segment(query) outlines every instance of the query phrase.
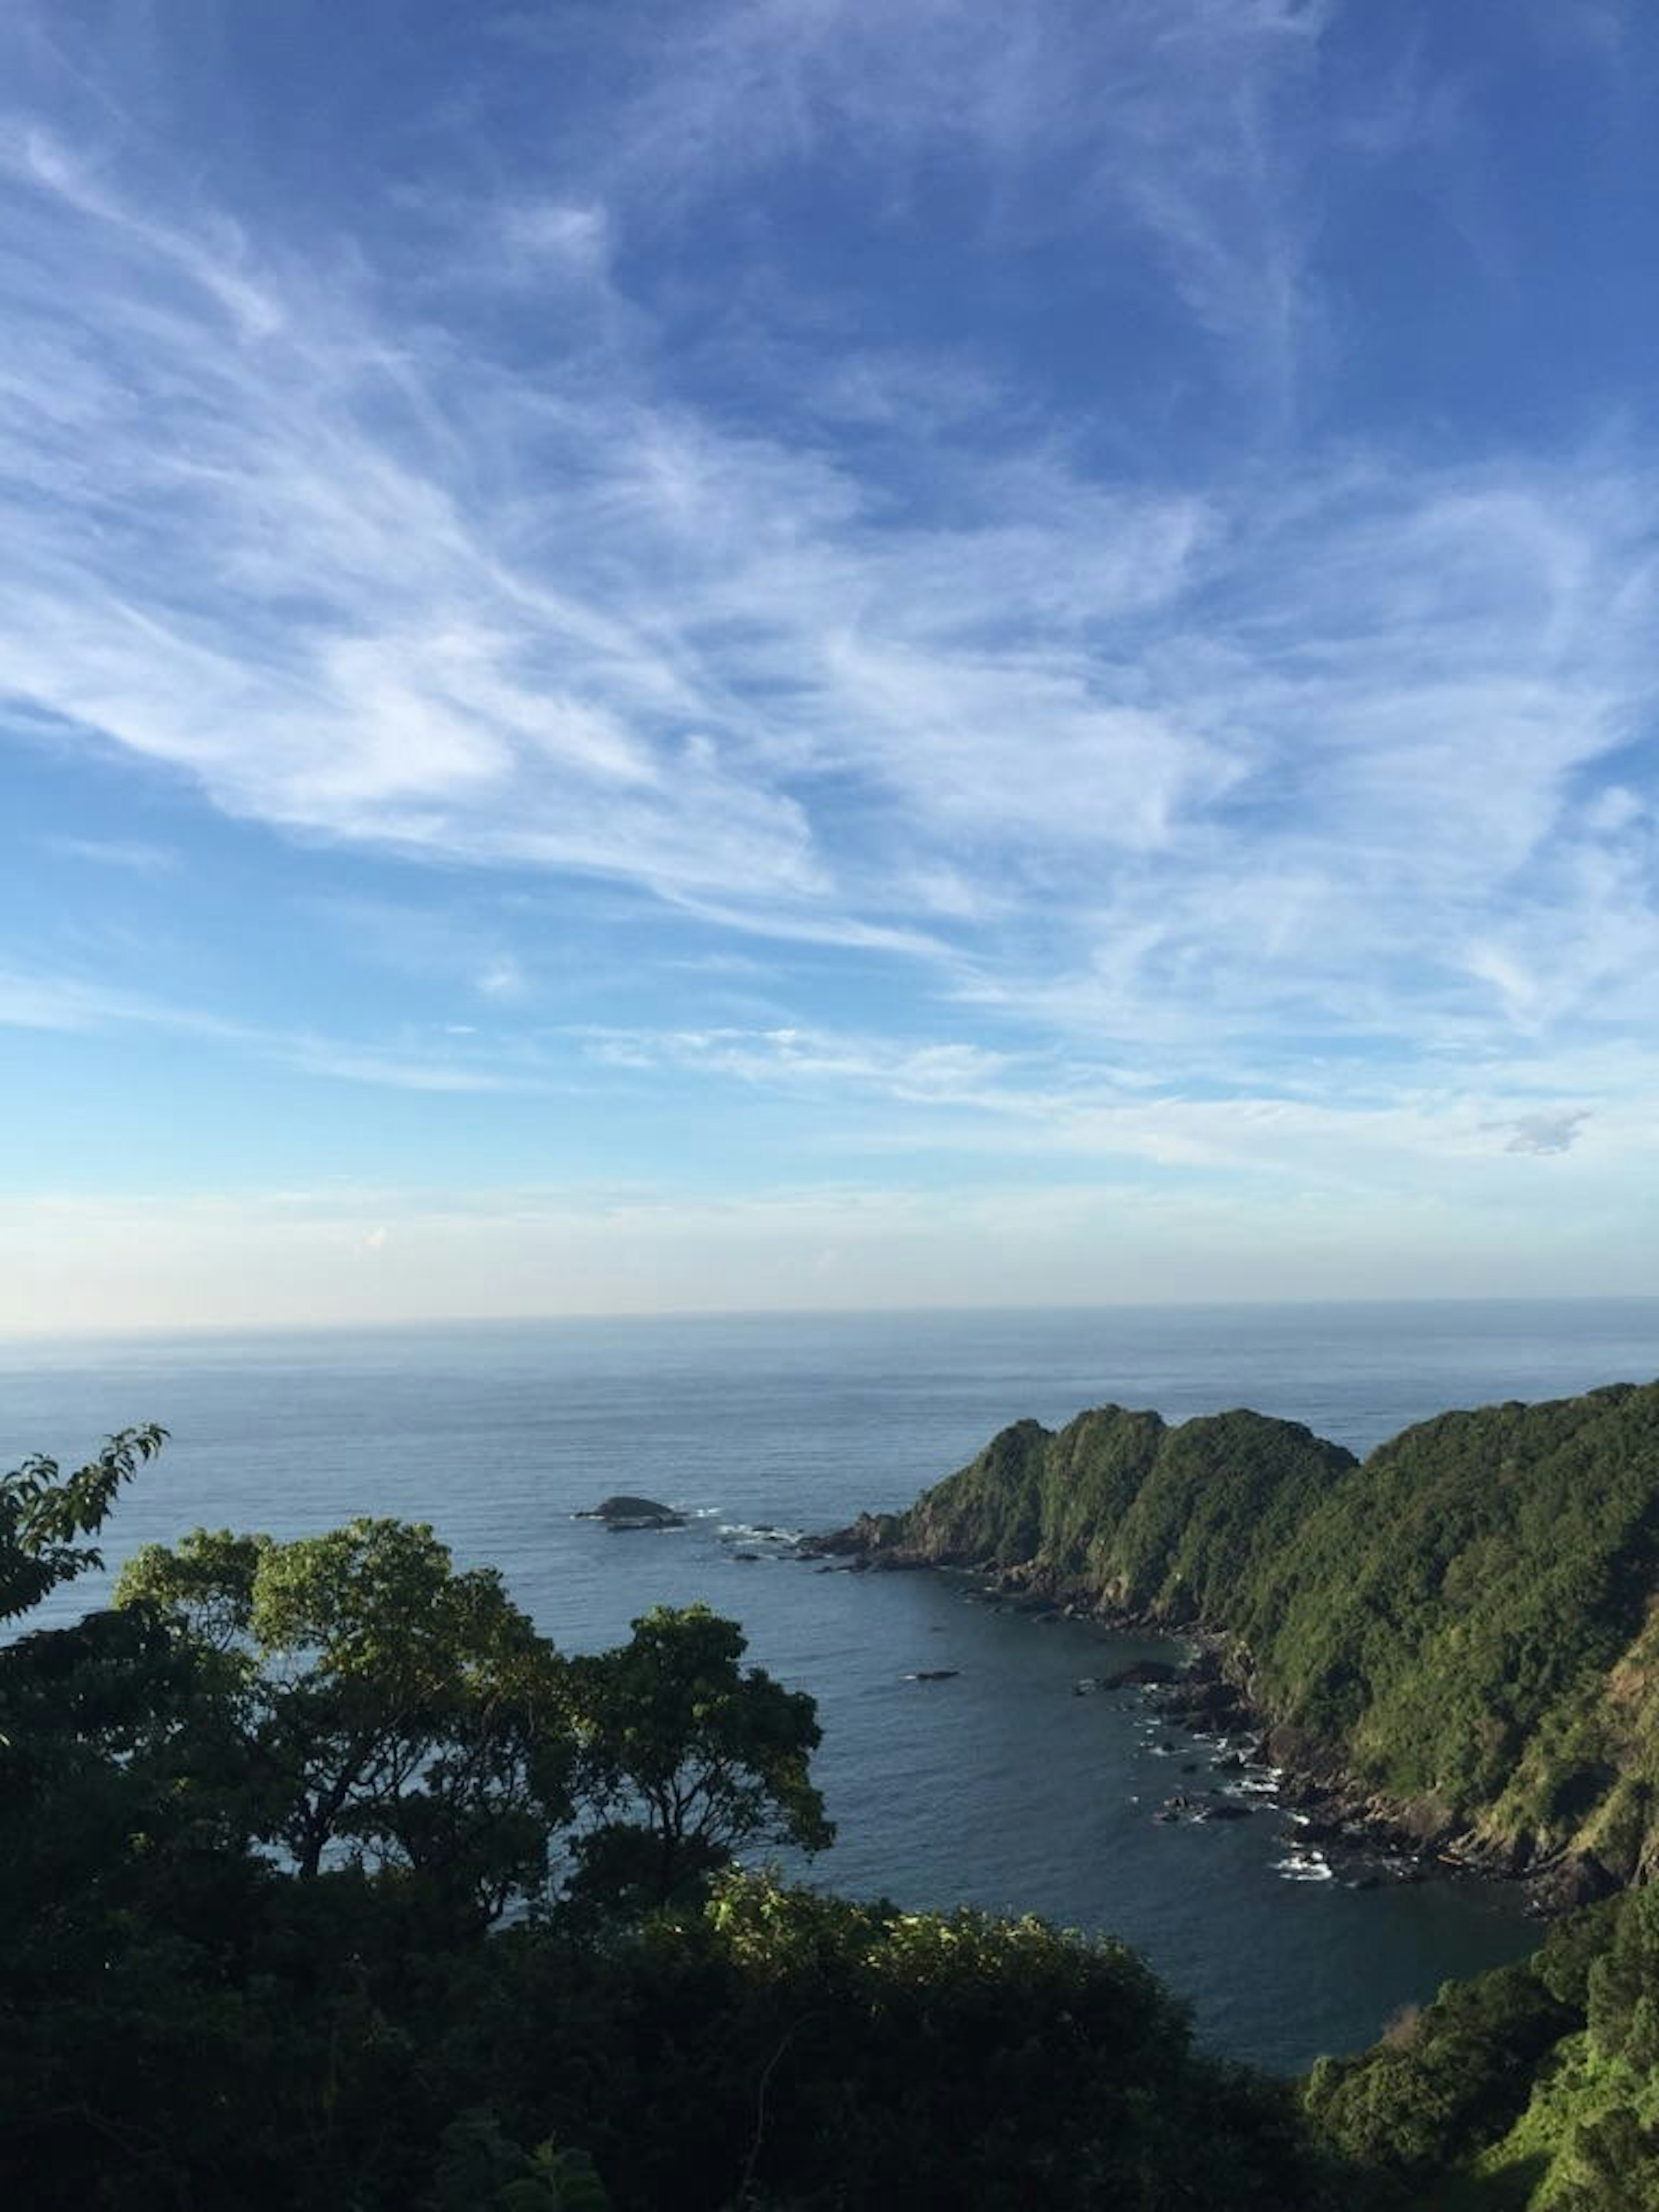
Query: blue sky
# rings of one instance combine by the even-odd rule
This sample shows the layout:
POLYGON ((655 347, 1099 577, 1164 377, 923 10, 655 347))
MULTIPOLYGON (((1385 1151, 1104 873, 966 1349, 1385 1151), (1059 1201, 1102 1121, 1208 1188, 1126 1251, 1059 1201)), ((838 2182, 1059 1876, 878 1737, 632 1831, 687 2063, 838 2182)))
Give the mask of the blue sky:
POLYGON ((0 610, 0 1051, 4 1056, 0 1328, 16 1329, 698 1307, 1659 1291, 1659 739, 1658 17, 1604 0, 1450 8, 1425 0, 770 0, 439 4, 437 0, 13 0, 0 27, 0 489, 7 550, 0 610))

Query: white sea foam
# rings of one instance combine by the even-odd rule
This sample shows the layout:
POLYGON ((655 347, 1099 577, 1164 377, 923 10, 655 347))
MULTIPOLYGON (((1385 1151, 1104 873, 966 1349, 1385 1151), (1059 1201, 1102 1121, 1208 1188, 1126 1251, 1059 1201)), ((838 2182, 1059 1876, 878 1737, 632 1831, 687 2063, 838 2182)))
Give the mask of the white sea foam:
POLYGON ((1334 1879, 1333 1869, 1318 1852, 1299 1850, 1284 1859, 1273 1863, 1273 1870, 1285 1880, 1300 1881, 1323 1881, 1334 1879))

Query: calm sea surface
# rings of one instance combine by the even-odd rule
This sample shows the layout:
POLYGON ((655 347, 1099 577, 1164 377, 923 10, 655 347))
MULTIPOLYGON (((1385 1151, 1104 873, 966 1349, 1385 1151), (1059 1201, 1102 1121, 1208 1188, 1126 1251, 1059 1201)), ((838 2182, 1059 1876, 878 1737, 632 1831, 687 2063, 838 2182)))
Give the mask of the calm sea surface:
MULTIPOLYGON (((1022 1415, 1054 1424, 1102 1401, 1155 1407, 1173 1419, 1243 1405, 1301 1421, 1361 1452, 1404 1425, 1452 1406, 1545 1397, 1659 1374, 1659 1300, 565 1322, 399 1331, 0 1345, 0 1465, 37 1448, 76 1462, 110 1429, 155 1419, 174 1440, 125 1497, 109 1530, 108 1560, 201 1523, 300 1534, 365 1513, 428 1519, 464 1562, 500 1565, 519 1599, 567 1649, 614 1641, 647 1604, 704 1599, 743 1620, 756 1659, 817 1698, 826 1741, 817 1769, 841 1834, 816 1876, 849 1893, 884 1893, 916 1907, 971 1901, 1122 1934, 1186 1997, 1213 2046, 1285 2069, 1369 2042, 1400 2005, 1529 1948, 1533 1934, 1505 1897, 1453 1882, 1373 1892, 1286 1877, 1286 1822, 1271 1810, 1224 1826, 1154 1825, 1150 1814, 1182 1779, 1133 1700, 1073 1697, 1073 1679, 1164 1647, 993 1613, 963 1601, 947 1577, 818 1574, 809 1564, 736 1558, 754 1523, 813 1529, 903 1504, 1022 1415), (616 1536, 571 1513, 618 1489, 668 1499, 698 1516, 682 1532, 616 1536), (951 1681, 906 1680, 917 1668, 959 1668, 951 1681)), ((86 1581, 58 1600, 64 1615, 98 1598, 86 1581)))

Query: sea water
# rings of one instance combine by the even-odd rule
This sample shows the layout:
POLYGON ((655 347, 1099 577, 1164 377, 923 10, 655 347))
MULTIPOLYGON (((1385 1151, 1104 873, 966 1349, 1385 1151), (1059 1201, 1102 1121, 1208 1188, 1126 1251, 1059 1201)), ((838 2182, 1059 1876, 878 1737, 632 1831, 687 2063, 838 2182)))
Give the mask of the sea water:
MULTIPOLYGON (((1522 1954, 1537 1936, 1510 1892, 1459 1881, 1354 1890, 1296 1854, 1292 1823, 1270 1805, 1228 1825, 1158 1824, 1152 1816, 1174 1790, 1212 1786, 1202 1747, 1168 1739, 1140 1698, 1073 1695, 1073 1683, 1170 1647, 989 1611, 945 1576, 821 1573, 748 1530, 823 1528, 908 1502, 1006 1425, 1029 1413, 1055 1425, 1094 1403, 1155 1407, 1170 1420, 1243 1405, 1304 1423, 1358 1451, 1446 1407, 1553 1396, 1659 1373, 1659 1300, 564 1321, 401 1330, 0 1344, 0 1465, 37 1449, 76 1462, 113 1428, 156 1419, 173 1439, 121 1500, 105 1542, 111 1569, 137 1545, 205 1524, 298 1534, 368 1513, 430 1521, 464 1564, 494 1563, 544 1629, 572 1650, 619 1639, 646 1606, 704 1599, 743 1622, 755 1660, 817 1698, 825 1740, 815 1767, 840 1835, 811 1878, 919 1908, 970 1903, 1123 1936, 1190 2004, 1212 2047, 1284 2069, 1369 2043, 1400 2006, 1430 1997, 1441 1982, 1522 1954), (614 1492, 643 1492, 688 1512, 684 1529, 620 1534, 572 1515, 614 1492)), ((100 1596, 94 1577, 58 1594, 45 1617, 66 1618, 100 1596)))

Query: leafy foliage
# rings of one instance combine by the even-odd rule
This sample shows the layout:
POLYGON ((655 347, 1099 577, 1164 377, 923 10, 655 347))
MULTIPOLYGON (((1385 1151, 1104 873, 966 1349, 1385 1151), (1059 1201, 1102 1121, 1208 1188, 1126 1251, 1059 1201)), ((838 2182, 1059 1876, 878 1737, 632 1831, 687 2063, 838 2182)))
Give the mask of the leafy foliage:
POLYGON ((1659 2202, 1659 1895, 1645 1887, 1583 1910, 1554 1926, 1533 1960, 1447 1988, 1405 2033, 1351 2060, 1320 2062, 1306 2087, 1305 2108, 1335 2153, 1378 2180, 1383 2204, 1439 2207, 1455 2212, 1647 2212, 1659 2202))
POLYGON ((363 1518, 327 1534, 289 1541, 198 1530, 173 1551, 147 1546, 122 1571, 117 1607, 147 1608, 213 1658, 222 1692, 208 1726, 234 1735, 248 1781, 243 1808, 248 1840, 281 1844, 301 1877, 314 1878, 330 1856, 373 1868, 405 1867, 451 1898, 469 1897, 489 1914, 541 1893, 548 1877, 549 1839, 568 1818, 573 1742, 562 1668, 552 1647, 508 1597, 494 1570, 454 1571, 447 1550, 425 1525, 363 1518))
POLYGON ((1293 2209, 1323 2203, 1322 2180, 1284 2087, 1194 2054, 1185 2014, 1123 1946, 975 1913, 915 1914, 780 1887, 764 1877, 727 1875, 700 1911, 654 1916, 629 1937, 576 1954, 509 1936, 490 1960, 491 1984, 465 2006, 477 2078, 492 2082, 508 2125, 582 2132, 619 2206, 715 2212, 752 2203, 810 2212, 997 2212, 1018 2204, 1151 2212, 1182 2206, 1293 2209))
POLYGON ((1577 2023, 1572 2010, 1552 1995, 1533 1965, 1524 1962, 1451 1986, 1403 2033, 1357 2059, 1319 2061, 1309 2082, 1308 2110, 1341 2149, 1362 2166, 1417 2179, 1455 2164, 1475 2148, 1504 2134, 1528 2101, 1535 2066, 1577 2023))
POLYGON ((0 1623, 29 1612, 55 1587, 102 1563, 97 1550, 77 1540, 97 1533, 112 1507, 122 1485, 162 1448, 167 1431, 153 1425, 128 1429, 108 1439, 97 1458, 74 1473, 64 1474, 56 1461, 38 1454, 0 1479, 0 1623))
POLYGON ((663 1904, 695 1890, 738 1850, 757 1842, 784 1843, 810 1852, 827 1848, 835 1833, 808 1773, 808 1758, 821 1739, 810 1696, 785 1690, 759 1669, 739 1669, 746 1640, 737 1626, 700 1604, 681 1610, 659 1607, 635 1621, 627 1646, 571 1662, 571 1692, 584 1733, 581 1769, 583 1795, 600 1820, 579 1839, 580 1886, 642 1905, 663 1904))
POLYGON ((503 2134, 495 2116, 486 2110, 464 2116, 444 2130, 432 2212, 609 2212, 609 2200, 586 2153, 556 2149, 550 2141, 527 2153, 503 2134))

